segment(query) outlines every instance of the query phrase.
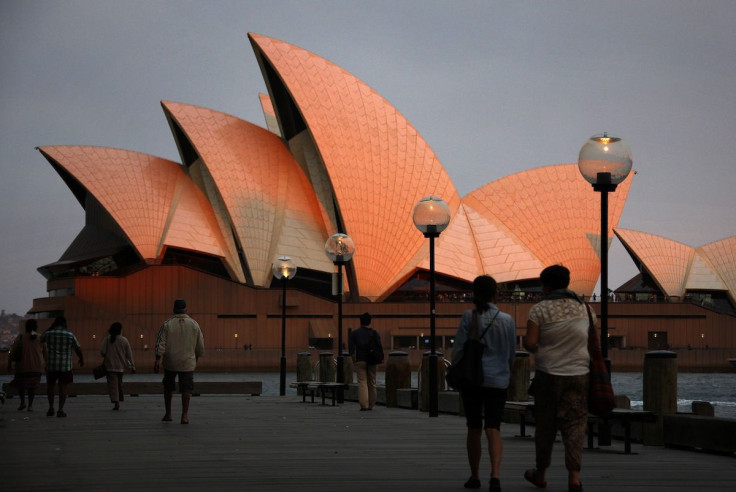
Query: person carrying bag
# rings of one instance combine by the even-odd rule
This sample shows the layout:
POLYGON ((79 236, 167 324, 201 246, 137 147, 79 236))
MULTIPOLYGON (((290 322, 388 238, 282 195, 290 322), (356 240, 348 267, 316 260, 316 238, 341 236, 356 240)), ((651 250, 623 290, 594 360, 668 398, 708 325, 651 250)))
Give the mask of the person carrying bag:
POLYGON ((485 329, 481 335, 478 334, 479 330, 477 313, 474 309, 470 326, 470 333, 468 338, 463 345, 462 351, 462 355, 458 361, 454 363, 447 369, 446 376, 446 380, 449 386, 454 389, 459 391, 472 389, 481 387, 484 379, 483 371, 482 358, 485 347, 482 341, 500 311, 496 312, 491 322, 485 329))
POLYGON ((500 311, 494 303, 497 296, 497 284, 491 276, 483 275, 476 278, 473 283, 473 300, 475 308, 464 313, 456 334, 448 382, 452 387, 459 388, 465 412, 467 429, 466 445, 471 477, 464 483, 465 488, 477 489, 481 486, 479 471, 482 448, 481 437, 485 432, 488 442, 491 467, 489 491, 500 492, 500 467, 503 447, 500 431, 501 418, 505 405, 516 349, 516 326, 511 316, 500 311))

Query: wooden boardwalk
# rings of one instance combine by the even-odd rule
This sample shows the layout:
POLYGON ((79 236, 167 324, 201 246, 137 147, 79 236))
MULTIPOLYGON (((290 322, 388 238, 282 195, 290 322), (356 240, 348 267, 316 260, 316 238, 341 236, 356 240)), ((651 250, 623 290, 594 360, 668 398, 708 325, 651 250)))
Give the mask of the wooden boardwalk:
MULTIPOLYGON (((70 398, 66 406, 68 418, 46 417, 46 396, 37 398, 35 412, 17 412, 17 397, 0 406, 0 443, 3 449, 0 470, 0 491, 222 491, 237 490, 260 491, 461 491, 468 476, 464 444, 465 436, 464 418, 443 414, 435 419, 415 410, 378 407, 372 412, 359 412, 357 403, 349 402, 334 407, 301 401, 301 397, 293 394, 284 397, 244 396, 205 396, 193 398, 189 425, 160 421, 163 414, 163 397, 148 396, 127 398, 119 412, 114 412, 105 396, 84 396, 70 398)), ((736 457, 633 444, 633 455, 622 455, 623 444, 616 440, 609 450, 585 450, 582 477, 586 491, 736 491, 736 457)), ((516 437, 519 426, 505 423, 502 484, 504 492, 537 490, 522 479, 523 471, 533 465, 533 439, 516 437)), ((553 466, 548 473, 548 491, 567 491, 561 444, 556 447, 553 466)), ((485 453, 481 476, 490 473, 485 453)), ((175 396, 174 415, 180 407, 175 396)))

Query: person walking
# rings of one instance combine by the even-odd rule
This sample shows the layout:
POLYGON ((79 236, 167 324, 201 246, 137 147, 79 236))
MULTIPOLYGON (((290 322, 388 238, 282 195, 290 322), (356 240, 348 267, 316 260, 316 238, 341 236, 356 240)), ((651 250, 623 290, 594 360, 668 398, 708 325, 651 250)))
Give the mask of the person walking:
POLYGON ((18 411, 26 410, 25 393, 28 392, 28 400, 27 411, 33 411, 33 405, 36 391, 40 383, 41 375, 44 369, 43 346, 37 331, 37 320, 28 318, 25 323, 25 333, 19 334, 14 341, 9 351, 8 364, 8 373, 12 371, 12 363, 15 362, 15 378, 9 383, 17 389, 20 400, 18 411))
POLYGON ((372 316, 367 312, 360 315, 360 327, 350 333, 348 346, 358 380, 358 397, 361 412, 373 410, 376 400, 376 377, 377 365, 383 362, 383 349, 380 334, 371 327, 372 316), (370 360, 373 353, 380 354, 376 360, 370 360))
POLYGON ((113 322, 108 331, 108 336, 103 340, 100 352, 103 358, 103 363, 106 370, 106 376, 108 392, 115 411, 120 410, 120 402, 124 401, 123 382, 123 377, 126 367, 135 373, 135 366, 131 347, 127 338, 121 335, 122 329, 122 324, 118 322, 113 322))
POLYGON ((456 364, 462 359, 464 343, 471 338, 479 338, 484 346, 482 357, 483 379, 482 386, 461 390, 461 396, 466 415, 466 448, 471 475, 464 485, 465 489, 480 489, 479 469, 482 452, 481 435, 485 432, 490 457, 491 467, 489 491, 501 492, 500 471, 503 449, 500 426, 516 352, 516 332, 515 323, 510 315, 501 311, 495 304, 497 297, 497 282, 487 274, 475 278, 473 282, 473 300, 475 308, 464 312, 455 337, 452 354, 452 363, 456 364))
POLYGON ((188 414, 191 396, 194 386, 193 376, 198 358, 204 356, 204 341, 202 332, 198 323, 186 313, 186 303, 184 299, 176 299, 173 308, 174 315, 163 323, 158 332, 155 349, 155 355, 154 372, 158 373, 163 360, 164 376, 163 380, 165 407, 165 414, 161 421, 172 421, 172 398, 178 377, 182 403, 181 424, 189 424, 188 414))
POLYGON ((536 468, 525 471, 524 478, 539 488, 545 488, 547 484, 545 473, 551 462, 551 455, 557 431, 560 431, 565 452, 565 463, 568 473, 568 491, 581 492, 583 488, 580 479, 582 456, 587 419, 587 400, 589 372, 588 334, 590 321, 588 313, 589 307, 573 292, 569 290, 570 272, 565 266, 554 265, 544 269, 540 276, 543 294, 542 300, 531 308, 527 324, 527 334, 524 340, 524 347, 535 356, 534 396, 536 468))
POLYGON ((52 327, 41 335, 41 341, 44 346, 44 357, 46 365, 47 393, 49 408, 46 415, 50 417, 54 415, 55 386, 58 380, 59 386, 59 396, 57 417, 67 417, 64 408, 67 397, 67 387, 73 382, 72 359, 72 350, 77 354, 79 367, 84 367, 84 356, 76 336, 68 330, 66 317, 60 316, 54 319, 52 327))

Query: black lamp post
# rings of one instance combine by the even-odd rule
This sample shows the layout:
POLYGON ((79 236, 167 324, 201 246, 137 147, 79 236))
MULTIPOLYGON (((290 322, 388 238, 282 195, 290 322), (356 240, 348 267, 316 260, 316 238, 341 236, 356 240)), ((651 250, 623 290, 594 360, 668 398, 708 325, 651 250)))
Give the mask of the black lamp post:
POLYGON ((610 372, 610 361, 608 357, 608 193, 615 191, 617 185, 625 180, 632 168, 632 159, 631 152, 628 146, 621 138, 611 137, 606 132, 589 138, 581 148, 578 161, 580 173, 592 185, 594 190, 601 193, 601 223, 600 246, 601 276, 601 345, 602 353, 610 372))
MULTIPOLYGON (((337 267, 336 289, 333 289, 333 293, 338 297, 338 345, 337 368, 336 378, 338 383, 344 383, 343 350, 342 331, 342 317, 343 287, 342 268, 346 263, 350 261, 355 251, 355 246, 353 240, 347 234, 337 233, 329 237, 325 245, 325 252, 327 256, 337 267)), ((342 391, 340 391, 338 400, 342 403, 342 391)))
POLYGON ((276 259, 272 266, 272 270, 274 277, 282 282, 282 296, 281 301, 282 307, 281 348, 280 373, 280 396, 285 396, 286 374, 286 357, 285 353, 286 337, 286 283, 296 275, 297 268, 294 262, 290 257, 282 256, 276 259))
POLYGON ((430 196, 422 199, 415 205, 413 213, 413 221, 418 230, 423 233, 425 238, 429 238, 430 282, 430 345, 429 370, 429 417, 438 417, 438 390, 437 371, 438 365, 435 336, 435 256, 434 241, 448 225, 451 217, 448 205, 440 198, 430 196))

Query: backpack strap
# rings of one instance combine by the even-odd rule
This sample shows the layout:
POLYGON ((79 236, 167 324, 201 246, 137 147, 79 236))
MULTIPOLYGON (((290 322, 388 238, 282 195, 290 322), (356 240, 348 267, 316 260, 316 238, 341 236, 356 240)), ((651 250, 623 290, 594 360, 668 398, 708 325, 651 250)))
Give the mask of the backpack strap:
POLYGON ((478 336, 479 326, 479 320, 476 309, 473 312, 469 333, 469 339, 483 340, 482 339, 493 324, 497 316, 501 312, 498 309, 491 321, 480 336, 478 336))
POLYGON ((493 317, 491 321, 484 331, 480 337, 480 339, 482 339, 491 327, 493 324, 497 316, 500 312, 500 308, 493 317))

